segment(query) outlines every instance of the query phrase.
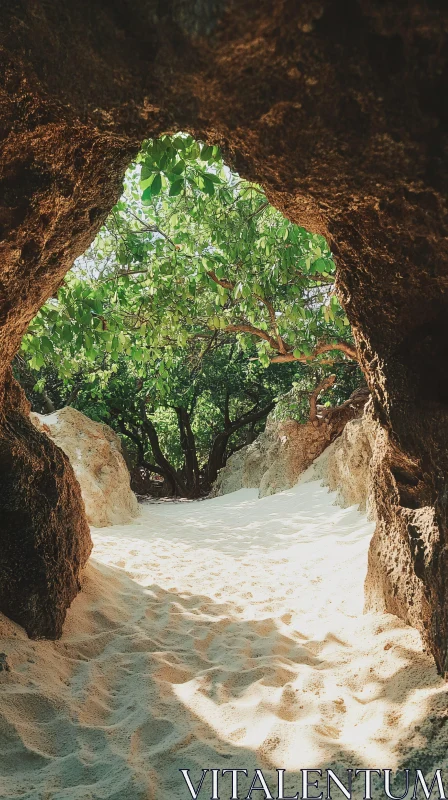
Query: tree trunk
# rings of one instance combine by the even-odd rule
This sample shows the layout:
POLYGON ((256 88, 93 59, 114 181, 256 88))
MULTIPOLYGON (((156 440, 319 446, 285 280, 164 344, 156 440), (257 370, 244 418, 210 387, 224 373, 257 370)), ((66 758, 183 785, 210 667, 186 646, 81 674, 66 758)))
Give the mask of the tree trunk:
POLYGON ((186 488, 189 497, 193 499, 199 497, 200 493, 200 484, 199 467, 194 436, 191 426, 190 416, 186 409, 177 406, 175 409, 177 415, 181 447, 184 454, 185 462, 186 488))
POLYGON ((231 431, 222 431, 215 437, 209 456, 207 466, 207 482, 209 489, 217 478, 218 472, 225 464, 225 455, 228 442, 231 435, 231 431))
POLYGON ((163 475, 165 475, 170 484, 174 486, 175 493, 186 498, 188 495, 188 491, 184 481, 181 478, 178 472, 170 462, 165 457, 161 449, 156 429, 150 418, 147 415, 143 405, 141 410, 143 419, 142 426, 144 431, 147 433, 155 461, 160 466, 163 475))

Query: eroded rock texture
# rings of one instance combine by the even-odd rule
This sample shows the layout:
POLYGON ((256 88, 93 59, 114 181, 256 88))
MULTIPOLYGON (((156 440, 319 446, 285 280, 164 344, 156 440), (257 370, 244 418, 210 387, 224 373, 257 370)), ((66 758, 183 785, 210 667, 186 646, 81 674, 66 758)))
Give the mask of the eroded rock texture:
POLYGON ((56 4, 6 0, 0 12, 3 33, 2 72, 5 76, 1 99, 2 172, 0 221, 4 237, 1 254, 0 343, 4 371, 32 315, 57 286, 73 260, 89 243, 117 196, 124 168, 143 137, 181 128, 221 146, 239 172, 264 184, 270 200, 295 221, 328 236, 338 261, 338 288, 355 333, 366 377, 374 396, 374 411, 384 429, 384 447, 376 462, 375 487, 380 513, 369 565, 377 584, 371 602, 394 611, 420 629, 441 671, 445 671, 448 639, 447 564, 448 441, 447 186, 448 9, 444 0, 302 0, 174 0, 164 3, 154 0, 61 0, 56 4))
MULTIPOLYGON (((255 441, 233 454, 220 472, 211 492, 211 496, 219 496, 244 488, 259 488, 259 497, 268 496, 293 487, 303 472, 334 442, 334 447, 350 422, 360 416, 369 398, 369 391, 361 387, 346 402, 337 407, 331 408, 319 407, 319 414, 315 420, 301 423, 293 419, 275 420, 272 416, 268 417, 265 431, 258 436, 255 441)), ((352 447, 346 449, 351 453, 352 447)))
POLYGON ((7 402, 0 415, 0 506, 1 510, 0 607, 10 618, 22 625, 32 638, 59 638, 67 609, 79 590, 79 573, 89 557, 92 545, 79 485, 66 456, 51 440, 32 425, 28 415, 29 407, 22 390, 9 373, 7 379, 7 402))
POLYGON ((370 410, 366 410, 362 416, 352 420, 347 423, 340 437, 335 440, 316 460, 313 466, 312 479, 320 479, 330 490, 337 493, 336 503, 342 507, 348 507, 356 505, 371 518, 375 517, 376 509, 373 496, 372 475, 372 460, 378 437, 382 435, 379 425, 372 420, 370 410))
POLYGON ((68 457, 80 486, 88 522, 96 528, 128 523, 139 514, 139 507, 135 496, 130 487, 130 475, 123 456, 120 437, 107 425, 93 421, 69 405, 46 416, 31 412, 31 420, 36 427, 52 439, 68 457))
POLYGON ((315 426, 310 422, 302 424, 293 419, 287 419, 281 422, 268 419, 265 431, 258 436, 255 441, 239 450, 229 458, 225 466, 220 472, 211 492, 211 496, 219 496, 233 492, 243 488, 259 488, 259 497, 268 496, 290 488, 296 484, 300 475, 330 443, 329 432, 326 426, 315 426))

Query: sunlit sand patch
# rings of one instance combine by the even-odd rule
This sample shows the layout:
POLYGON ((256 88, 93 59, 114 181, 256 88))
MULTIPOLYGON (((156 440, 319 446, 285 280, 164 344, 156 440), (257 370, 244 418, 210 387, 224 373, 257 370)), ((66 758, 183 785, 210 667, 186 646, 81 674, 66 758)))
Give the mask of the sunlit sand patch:
POLYGON ((396 768, 431 752, 442 769, 448 740, 444 728, 448 691, 422 647, 418 634, 391 615, 362 615, 363 585, 373 524, 354 508, 342 509, 334 505, 334 496, 315 481, 258 501, 253 489, 198 503, 166 503, 146 505, 136 523, 93 531, 95 553, 86 571, 83 590, 71 607, 61 642, 30 642, 22 630, 2 617, 0 650, 6 653, 11 670, 0 674, 0 768, 2 797, 30 800, 82 800, 93 798, 137 800, 189 797, 178 769, 187 768, 199 779, 202 768, 258 767, 268 776, 277 768, 285 768, 297 786, 299 768, 378 766, 396 768))

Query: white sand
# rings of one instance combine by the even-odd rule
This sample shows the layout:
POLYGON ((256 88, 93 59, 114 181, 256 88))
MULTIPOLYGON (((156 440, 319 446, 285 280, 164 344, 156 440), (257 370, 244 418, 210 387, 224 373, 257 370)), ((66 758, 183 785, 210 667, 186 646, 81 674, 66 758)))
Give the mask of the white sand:
MULTIPOLYGON (((199 503, 167 503, 144 506, 142 515, 134 524, 94 530, 95 554, 88 567, 83 590, 71 607, 61 642, 30 642, 19 627, 0 618, 0 650, 6 653, 12 671, 0 673, 0 797, 39 800, 128 800, 189 798, 179 768, 189 768, 196 782, 203 768, 262 768, 267 779, 277 767, 288 770, 287 789, 300 788, 296 772, 302 767, 379 767, 418 766, 425 770, 446 761, 448 688, 438 677, 430 658, 423 654, 418 634, 390 615, 362 615, 363 587, 369 541, 373 527, 357 510, 333 506, 334 495, 314 481, 258 501, 256 490, 246 490, 199 503)), ((230 778, 221 784, 220 799, 230 798, 230 778)), ((199 798, 210 798, 210 783, 205 783, 199 798)))

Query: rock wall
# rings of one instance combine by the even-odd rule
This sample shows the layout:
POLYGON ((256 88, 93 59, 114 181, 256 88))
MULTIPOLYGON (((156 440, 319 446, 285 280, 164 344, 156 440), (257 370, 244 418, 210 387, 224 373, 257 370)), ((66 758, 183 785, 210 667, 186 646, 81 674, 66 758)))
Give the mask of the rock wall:
POLYGON ((337 493, 337 504, 345 508, 356 504, 362 512, 366 512, 371 519, 376 517, 371 468, 373 451, 375 447, 378 428, 367 411, 362 417, 348 422, 339 438, 334 441, 315 461, 313 465, 313 477, 321 480, 332 491, 337 493))
POLYGON ((333 451, 339 441, 337 437, 346 430, 350 420, 361 415, 369 395, 364 388, 353 393, 351 398, 340 406, 332 409, 323 409, 320 417, 315 422, 300 423, 292 419, 277 422, 270 416, 267 421, 265 431, 252 443, 243 448, 229 458, 225 467, 220 471, 211 494, 215 496, 226 494, 242 488, 259 488, 259 496, 263 497, 290 488, 296 484, 301 474, 324 452, 333 451))
POLYGON ((31 414, 31 420, 36 427, 50 437, 63 451, 69 459, 80 486, 88 522, 95 527, 105 527, 109 525, 128 523, 140 513, 136 497, 130 488, 130 476, 121 449, 121 441, 115 432, 107 425, 95 422, 80 412, 70 407, 65 407, 49 415, 31 414))
POLYGON ((436 619, 431 618, 431 609, 423 582, 430 555, 441 545, 433 535, 437 525, 434 508, 421 502, 421 480, 417 464, 402 454, 388 433, 374 418, 373 405, 369 403, 362 418, 349 422, 340 437, 314 462, 311 477, 321 478, 330 489, 338 492, 338 504, 345 506, 356 504, 377 522, 369 548, 368 569, 365 582, 365 610, 394 613, 418 629, 422 627, 422 613, 427 634, 426 639, 432 638, 441 642, 436 619), (410 549, 398 547, 394 535, 398 527, 398 521, 410 549), (403 581, 406 588, 406 596, 415 598, 414 603, 408 604, 403 599, 403 581), (395 518, 391 520, 389 508, 395 509, 395 518), (386 527, 389 518, 392 527, 386 527))
POLYGON ((7 380, 8 405, 0 410, 0 424, 5 426, 0 442, 0 528, 1 546, 0 569, 0 609, 23 627, 32 638, 58 638, 61 634, 66 611, 80 588, 80 573, 91 552, 92 544, 78 482, 67 457, 51 440, 32 425, 28 416, 29 406, 22 389, 9 373, 7 380))
MULTIPOLYGON (((384 452, 376 458, 374 486, 381 520, 369 567, 377 578, 378 601, 419 628, 442 673, 448 670, 448 599, 445 587, 448 564, 448 212, 448 47, 448 8, 445 0, 384 0, 203 0, 199 2, 142 0, 90 3, 85 0, 61 0, 56 4, 21 0, 3 3, 0 12, 0 135, 2 154, 0 169, 0 400, 5 410, 0 419, 1 447, 10 447, 12 400, 5 399, 7 368, 32 317, 58 286, 75 259, 92 240, 120 192, 123 172, 142 139, 165 131, 186 130, 210 144, 220 144, 229 162, 245 177, 264 185, 270 201, 293 221, 326 236, 336 257, 338 293, 352 326, 365 375, 374 398, 374 414, 384 430, 384 452)), ((21 446, 34 458, 36 442, 23 419, 21 446)), ((8 499, 1 500, 0 519, 7 513, 8 499)), ((6 499, 7 475, 0 495, 6 499)))
POLYGON ((312 423, 302 424, 290 419, 283 422, 276 422, 268 420, 265 431, 252 443, 246 446, 229 458, 225 467, 220 471, 212 492, 212 496, 222 495, 243 488, 259 488, 259 496, 263 497, 292 487, 297 481, 300 475, 325 448, 330 442, 327 428, 323 426, 315 427, 312 423))

